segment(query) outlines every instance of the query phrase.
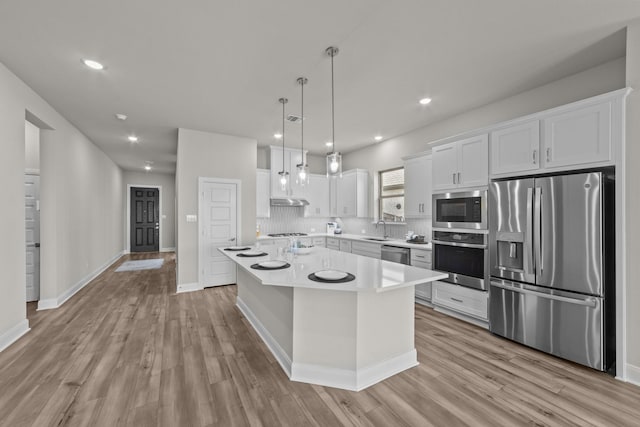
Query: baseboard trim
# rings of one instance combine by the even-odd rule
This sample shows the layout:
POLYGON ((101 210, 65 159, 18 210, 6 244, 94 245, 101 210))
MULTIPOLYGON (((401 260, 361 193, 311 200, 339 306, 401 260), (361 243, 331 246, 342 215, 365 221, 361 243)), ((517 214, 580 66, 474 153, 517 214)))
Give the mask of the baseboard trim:
POLYGON ((193 283, 179 284, 177 287, 176 293, 183 293, 190 292, 199 291, 204 289, 205 288, 198 283, 197 282, 193 283))
POLYGON ((28 319, 24 319, 17 324, 1 335, 0 336, 0 352, 4 350, 24 335, 30 330, 29 323, 28 319))
POLYGON ((58 308, 62 305, 88 284, 112 265, 125 254, 125 251, 121 251, 93 272, 83 278, 70 288, 56 298, 48 299, 39 300, 37 309, 38 311, 58 308))
POLYGON ((640 386, 640 367, 632 365, 627 363, 626 366, 626 376, 625 380, 630 383, 640 386))
POLYGON ((356 370, 349 370, 334 368, 329 368, 321 366, 294 362, 292 365, 292 371, 291 380, 301 382, 355 391, 360 391, 369 387, 381 381, 419 364, 417 360, 417 351, 415 349, 397 356, 364 368, 356 370))
POLYGON ((160 251, 161 252, 175 252, 175 247, 169 247, 165 248, 161 248, 160 251))
POLYGON ((292 364, 291 359, 269 332, 239 296, 236 300, 236 305, 255 330, 274 356, 288 377, 292 380, 292 364))

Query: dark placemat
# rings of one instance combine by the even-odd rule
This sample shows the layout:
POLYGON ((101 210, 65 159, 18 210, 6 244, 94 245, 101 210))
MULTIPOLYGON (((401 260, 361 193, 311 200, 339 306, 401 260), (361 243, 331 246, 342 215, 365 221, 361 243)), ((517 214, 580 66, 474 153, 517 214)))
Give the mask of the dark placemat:
POLYGON ((250 254, 240 253, 235 256, 242 257, 259 257, 268 255, 267 253, 263 252, 259 254, 250 254))
POLYGON ((289 268, 291 265, 288 263, 278 267, 266 267, 262 266, 258 263, 257 263, 250 266, 251 268, 259 270, 276 270, 289 268))
POLYGON ((251 248, 249 247, 241 247, 237 248, 226 248, 223 250, 228 251, 243 251, 248 250, 251 248))
POLYGON ((315 277, 315 273, 312 273, 308 275, 308 279, 312 280, 313 281, 325 283, 343 283, 352 281, 356 278, 355 277, 352 273, 347 273, 347 276, 341 279, 333 280, 323 279, 316 276, 315 277))

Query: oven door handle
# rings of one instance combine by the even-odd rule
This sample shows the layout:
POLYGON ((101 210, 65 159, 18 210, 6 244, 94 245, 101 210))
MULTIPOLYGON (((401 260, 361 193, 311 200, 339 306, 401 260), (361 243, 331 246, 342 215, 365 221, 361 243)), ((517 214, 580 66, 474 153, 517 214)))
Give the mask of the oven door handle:
POLYGON ((436 240, 432 240, 432 243, 435 244, 458 247, 473 248, 482 249, 486 249, 487 247, 486 245, 478 244, 461 243, 453 242, 449 242, 436 240))

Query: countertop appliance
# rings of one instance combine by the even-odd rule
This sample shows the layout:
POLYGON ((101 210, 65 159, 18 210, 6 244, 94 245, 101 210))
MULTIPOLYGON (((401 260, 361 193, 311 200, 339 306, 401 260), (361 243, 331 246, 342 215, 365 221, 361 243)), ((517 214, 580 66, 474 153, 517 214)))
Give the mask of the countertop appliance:
POLYGON ((334 234, 335 231, 338 227, 338 223, 336 222, 327 222, 327 226, 326 231, 327 234, 334 234))
POLYGON ((485 279, 488 268, 487 232, 478 232, 433 231, 433 270, 449 273, 449 277, 442 281, 486 291, 487 287, 485 279))
POLYGON ((487 229, 487 190, 475 190, 477 191, 432 194, 432 224, 434 228, 455 228, 485 230, 487 229))
POLYGON ((612 170, 532 178, 493 181, 489 188, 490 224, 490 302, 489 319, 491 332, 535 348, 602 371, 615 372, 615 267, 614 178, 612 170))
POLYGON ((382 245, 381 250, 381 259, 394 262, 403 264, 410 265, 410 253, 411 253, 409 248, 398 247, 389 245, 382 245))

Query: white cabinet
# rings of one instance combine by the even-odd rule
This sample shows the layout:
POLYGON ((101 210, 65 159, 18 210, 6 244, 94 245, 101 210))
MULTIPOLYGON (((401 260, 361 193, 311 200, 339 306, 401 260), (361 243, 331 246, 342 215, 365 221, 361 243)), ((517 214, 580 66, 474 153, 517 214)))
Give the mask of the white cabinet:
POLYGON ((306 194, 309 205, 305 207, 305 217, 331 217, 330 206, 330 179, 323 175, 310 174, 309 179, 309 185, 306 194))
POLYGON ((534 120, 514 125, 492 131, 490 135, 490 167, 491 175, 507 174, 530 171, 534 171, 540 168, 540 124, 539 120, 534 120))
POLYGON ((365 242, 353 241, 351 244, 351 253, 372 258, 381 259, 381 244, 365 242))
POLYGON ((475 187, 488 185, 488 134, 480 135, 433 148, 432 190, 444 190, 475 187))
POLYGON ((328 249, 339 250, 340 250, 340 239, 336 238, 328 237, 326 239, 326 246, 328 249))
POLYGON ((431 203, 432 197, 431 185, 432 177, 432 159, 431 155, 424 155, 419 157, 405 158, 404 162, 405 192, 405 218, 430 218, 432 214, 431 203))
POLYGON ((547 169, 566 166, 610 161, 612 157, 612 101, 593 105, 554 115, 543 120, 543 144, 544 148, 543 155, 544 164, 547 169))
MULTIPOLYGON (((301 163, 302 155, 301 150, 284 148, 284 170, 289 173, 287 186, 284 190, 281 188, 279 172, 283 170, 283 152, 282 147, 270 146, 270 163, 271 185, 271 197, 276 198, 281 198, 294 197, 301 198, 306 196, 307 192, 307 186, 301 187, 295 183, 296 165, 301 163)), ((305 149, 305 157, 307 152, 305 149)))
MULTIPOLYGON (((413 249, 412 247, 410 261, 411 265, 416 267, 428 269, 430 270, 432 266, 431 255, 431 251, 429 250, 413 249)), ((421 303, 425 301, 430 302, 432 299, 432 283, 424 283, 415 286, 415 297, 417 302, 421 303)))
POLYGON ((256 176, 257 181, 256 186, 256 218, 270 218, 270 187, 271 189, 270 180, 270 171, 265 169, 257 169, 256 176))
POLYGON ((312 242, 313 246, 318 247, 326 247, 326 238, 317 236, 312 238, 312 242))
POLYGON ((368 173, 366 170, 357 169, 344 172, 342 178, 331 178, 336 180, 336 203, 335 216, 340 217, 368 217, 368 173))
POLYGON ((488 319, 487 313, 488 301, 488 292, 476 290, 444 282, 436 281, 432 283, 432 301, 435 306, 439 306, 486 322, 488 319))
POLYGON ((346 240, 340 239, 339 243, 339 247, 341 252, 347 252, 351 253, 352 249, 352 243, 350 240, 346 240))

